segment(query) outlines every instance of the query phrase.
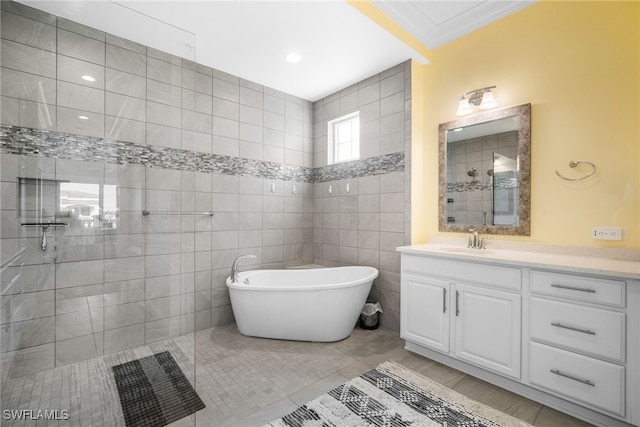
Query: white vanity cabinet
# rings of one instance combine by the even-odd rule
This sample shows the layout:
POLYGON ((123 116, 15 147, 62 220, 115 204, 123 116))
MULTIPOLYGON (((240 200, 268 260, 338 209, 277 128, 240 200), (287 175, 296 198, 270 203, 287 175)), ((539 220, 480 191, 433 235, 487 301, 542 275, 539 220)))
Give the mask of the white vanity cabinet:
POLYGON ((465 284, 455 284, 456 311, 455 316, 455 342, 453 353, 457 358, 515 378, 520 378, 521 344, 521 298, 520 294, 484 288, 480 286, 465 284))
POLYGON ((406 273, 402 276, 401 293, 401 337, 448 354, 450 346, 450 286, 449 282, 434 278, 406 273))
POLYGON ((402 254, 400 331, 407 349, 594 424, 602 426, 640 426, 640 263, 510 251, 465 252, 431 245, 399 247, 402 254))
POLYGON ((579 403, 584 403, 621 416, 625 416, 625 376, 626 344, 626 281, 532 270, 531 274, 529 366, 530 380, 532 385, 579 403))
POLYGON ((474 364, 516 378, 520 378, 521 326, 521 279, 519 270, 506 268, 496 269, 493 275, 485 266, 451 261, 436 261, 413 257, 403 256, 403 271, 401 283, 401 337, 474 364))

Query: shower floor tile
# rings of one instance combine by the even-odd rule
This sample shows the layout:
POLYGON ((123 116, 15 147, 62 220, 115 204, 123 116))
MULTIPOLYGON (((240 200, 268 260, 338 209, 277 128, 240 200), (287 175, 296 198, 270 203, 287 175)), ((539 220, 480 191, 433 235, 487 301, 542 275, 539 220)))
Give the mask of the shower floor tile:
POLYGON ((304 403, 387 360, 393 360, 461 392, 533 424, 543 426, 588 426, 585 423, 526 399, 506 392, 496 392, 496 387, 472 378, 458 371, 404 350, 404 341, 394 332, 382 329, 371 331, 356 328, 348 339, 334 343, 315 343, 274 340, 246 337, 239 334, 234 323, 165 341, 9 380, 3 384, 0 405, 3 410, 69 410, 69 419, 58 421, 1 421, 2 426, 125 426, 116 386, 111 370, 113 366, 163 351, 169 350, 185 375, 192 383, 206 407, 195 414, 173 423, 172 427, 192 426, 225 427, 259 426, 289 412, 304 403))

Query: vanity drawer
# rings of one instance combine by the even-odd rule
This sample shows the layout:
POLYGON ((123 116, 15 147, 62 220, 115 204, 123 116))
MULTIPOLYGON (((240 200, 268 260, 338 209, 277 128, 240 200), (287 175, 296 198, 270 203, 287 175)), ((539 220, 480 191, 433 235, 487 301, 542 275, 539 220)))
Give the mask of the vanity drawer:
POLYGON ((530 335, 531 339, 543 341, 566 348, 624 363, 625 355, 626 317, 624 313, 538 298, 530 297, 530 335))
POLYGON ((539 293, 558 296, 583 301, 623 307, 625 306, 625 300, 626 284, 624 281, 586 277, 575 275, 564 274, 531 270, 531 291, 539 293))
POLYGON ((553 393, 564 397, 568 399, 588 404, 622 416, 625 414, 625 368, 622 366, 537 343, 530 342, 530 383, 543 388, 553 393))
POLYGON ((406 273, 414 273, 426 275, 433 277, 439 277, 450 282, 460 281, 491 286, 517 291, 521 290, 521 270, 517 268, 512 268, 493 265, 459 261, 455 261, 439 258, 431 258, 407 255, 402 255, 402 271, 406 273))

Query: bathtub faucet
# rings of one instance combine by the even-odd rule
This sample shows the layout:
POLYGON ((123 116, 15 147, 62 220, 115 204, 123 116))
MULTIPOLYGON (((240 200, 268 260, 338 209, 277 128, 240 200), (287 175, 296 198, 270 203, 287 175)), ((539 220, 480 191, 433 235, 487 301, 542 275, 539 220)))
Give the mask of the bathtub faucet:
POLYGON ((233 283, 237 283, 238 281, 238 262, 242 259, 247 258, 254 259, 257 257, 254 255, 245 255, 241 256, 238 256, 233 262, 231 269, 231 282, 233 283))

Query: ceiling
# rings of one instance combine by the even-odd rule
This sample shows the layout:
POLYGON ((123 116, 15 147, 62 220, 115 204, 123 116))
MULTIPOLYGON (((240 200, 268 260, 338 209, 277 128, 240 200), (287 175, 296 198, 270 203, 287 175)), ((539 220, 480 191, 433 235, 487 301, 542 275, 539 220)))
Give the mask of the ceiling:
POLYGON ((482 27, 522 8, 533 3, 536 0, 501 0, 497 1, 485 0, 468 1, 450 0, 402 0, 398 1, 390 0, 371 0, 374 4, 430 49, 433 49, 482 27))
MULTIPOLYGON (((23 3, 54 14, 143 44, 308 100, 315 101, 410 58, 426 64, 430 60, 411 48, 344 1, 340 0, 256 1, 118 0, 18 0, 23 3), (284 57, 293 50, 303 57, 299 63, 289 64, 284 57)), ((462 1, 388 0, 372 0, 373 4, 398 23, 424 45, 433 49, 532 3, 534 0, 493 1, 489 0, 462 1)))

